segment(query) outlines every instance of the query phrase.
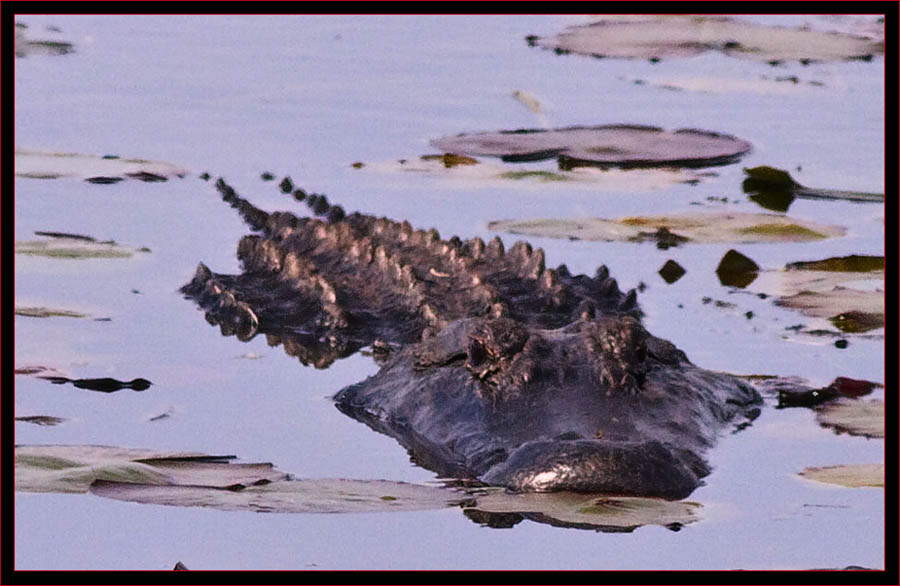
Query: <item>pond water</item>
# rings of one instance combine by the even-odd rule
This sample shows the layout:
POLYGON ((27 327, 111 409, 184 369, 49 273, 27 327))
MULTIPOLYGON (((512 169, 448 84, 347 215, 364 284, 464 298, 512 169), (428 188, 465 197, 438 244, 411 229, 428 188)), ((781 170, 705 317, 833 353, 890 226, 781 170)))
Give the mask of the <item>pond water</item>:
MULTIPOLYGON (((604 217, 710 210, 763 211, 741 192, 742 167, 769 165, 786 169, 803 185, 884 193, 884 60, 773 66, 714 53, 659 62, 560 55, 526 45, 527 34, 550 35, 588 18, 572 16, 21 16, 30 37, 56 36, 74 44, 74 52, 60 56, 30 55, 15 61, 16 148, 163 160, 191 170, 186 177, 162 183, 127 181, 104 186, 68 179, 15 179, 15 239, 35 240, 34 231, 73 232, 151 250, 126 259, 65 259, 16 255, 15 305, 59 307, 110 320, 15 316, 15 366, 44 365, 73 378, 147 378, 154 385, 144 392, 96 393, 28 376, 15 376, 15 416, 50 415, 67 420, 53 427, 16 422, 15 444, 87 444, 236 455, 245 462, 269 462, 299 477, 433 482, 434 474, 413 464, 400 444, 339 413, 329 397, 378 370, 372 359, 359 353, 322 370, 305 367, 259 336, 246 344, 222 335, 178 291, 201 260, 218 273, 239 272, 234 248, 248 229, 198 173, 226 177, 244 197, 266 210, 306 211, 258 177, 269 170, 350 209, 401 220, 448 235, 494 237, 487 222, 500 219, 604 217), (435 173, 384 172, 375 164, 432 153, 428 140, 462 132, 539 127, 539 119, 511 95, 517 89, 538 98, 552 127, 624 123, 709 129, 750 140, 754 151, 696 185, 678 183, 639 193, 563 182, 454 180, 435 173), (771 93, 674 91, 634 80, 703 78, 756 79, 793 76, 823 85, 797 84, 797 91, 771 93)), ((884 462, 884 441, 840 434, 819 426, 811 409, 774 409, 772 398, 749 428, 724 438, 708 455, 714 471, 689 499, 701 504, 701 520, 674 531, 651 524, 623 534, 563 528, 526 520, 506 530, 480 526, 454 507, 422 512, 335 514, 260 514, 120 502, 86 494, 15 493, 15 569, 170 569, 179 559, 192 569, 790 569, 884 566, 884 489, 835 487, 796 476, 806 467, 884 462)), ((823 387, 838 375, 884 383, 884 330, 840 337, 850 344, 838 349, 835 336, 814 336, 784 328, 830 326, 719 283, 714 270, 728 248, 736 248, 766 269, 832 256, 884 254, 884 205, 799 199, 790 206, 790 216, 847 227, 847 236, 809 243, 695 244, 663 251, 651 245, 529 238, 551 264, 590 274, 603 263, 624 289, 647 284, 639 298, 648 330, 679 345, 696 365, 739 374, 797 375, 823 387), (668 258, 688 269, 685 277, 669 286, 656 273, 668 258), (703 301, 704 296, 736 304, 725 309, 703 301)), ((754 17, 772 23, 828 25, 828 21, 795 17, 754 17)), ((508 247, 518 238, 499 233, 508 247)))

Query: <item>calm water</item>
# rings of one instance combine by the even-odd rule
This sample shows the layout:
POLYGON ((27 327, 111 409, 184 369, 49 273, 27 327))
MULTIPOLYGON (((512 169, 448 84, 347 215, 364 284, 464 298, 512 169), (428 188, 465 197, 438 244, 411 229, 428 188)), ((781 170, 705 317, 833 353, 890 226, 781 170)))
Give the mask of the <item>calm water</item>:
MULTIPOLYGON (((244 195, 266 210, 293 205, 258 179, 261 170, 290 175, 298 184, 354 209, 437 228, 444 235, 492 237, 487 221, 510 218, 603 216, 690 211, 709 197, 726 197, 738 211, 762 211, 740 192, 741 167, 768 164, 788 169, 805 185, 881 192, 884 188, 884 60, 773 68, 716 54, 659 63, 563 56, 526 46, 527 34, 551 35, 583 17, 301 17, 21 16, 33 38, 55 24, 77 52, 59 57, 32 56, 15 61, 16 147, 158 159, 227 178, 244 195), (353 169, 353 161, 383 162, 430 153, 429 139, 462 132, 538 126, 534 115, 510 96, 515 89, 539 98, 553 126, 625 123, 704 128, 747 138, 755 148, 740 164, 715 169, 720 176, 695 186, 681 184, 647 193, 611 193, 560 184, 455 182, 432 176, 353 169), (763 74, 819 80, 826 85, 782 95, 675 92, 630 82, 655 76, 758 78, 763 74)), ((128 181, 103 187, 76 180, 15 179, 15 239, 32 240, 34 230, 73 231, 153 250, 131 260, 69 260, 16 256, 16 304, 78 309, 112 321, 15 317, 16 365, 48 365, 78 377, 147 378, 155 383, 148 392, 92 393, 21 375, 15 378, 15 415, 55 415, 69 420, 55 428, 16 423, 17 444, 93 444, 238 454, 243 461, 268 461, 298 476, 428 482, 435 475, 412 464, 398 443, 337 412, 328 396, 378 370, 369 357, 356 355, 323 370, 308 369, 258 338, 248 343, 222 337, 178 291, 201 260, 218 272, 237 272, 235 246, 247 227, 196 174, 162 184, 128 181)), ((806 467, 884 461, 883 441, 838 435, 816 425, 812 411, 768 409, 746 431, 726 438, 709 454, 714 471, 690 498, 703 504, 703 520, 676 532, 650 525, 622 535, 558 528, 525 521, 506 531, 478 526, 454 508, 427 512, 326 515, 237 513, 126 503, 85 495, 15 493, 16 569, 169 569, 179 559, 192 569, 409 569, 753 569, 884 566, 884 490, 830 487, 801 480, 795 473, 806 467)), ((813 321, 750 295, 733 294, 718 283, 713 271, 729 245, 692 245, 662 252, 649 244, 597 243, 531 238, 546 251, 548 266, 565 262, 573 272, 590 272, 605 263, 624 288, 649 285, 640 298, 649 331, 675 342, 699 366, 732 372, 798 375, 823 385, 839 375, 884 382, 883 340, 851 337, 848 349, 836 349, 832 339, 786 334, 784 327, 813 321), (655 272, 671 257, 689 270, 685 278, 668 287, 655 272), (730 311, 703 304, 705 295, 737 304, 730 311)), ((884 253, 883 206, 797 199, 789 215, 848 227, 847 237, 806 244, 738 246, 764 268, 836 255, 884 253)), ((803 23, 801 16, 767 20, 803 23)))

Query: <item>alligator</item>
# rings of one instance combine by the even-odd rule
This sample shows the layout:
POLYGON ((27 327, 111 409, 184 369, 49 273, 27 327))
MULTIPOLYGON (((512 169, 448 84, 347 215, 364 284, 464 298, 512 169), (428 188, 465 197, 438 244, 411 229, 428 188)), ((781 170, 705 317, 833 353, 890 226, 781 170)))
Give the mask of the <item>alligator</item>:
POLYGON ((692 493, 711 470, 704 456, 725 429, 745 427, 758 413, 762 400, 755 388, 737 377, 698 368, 672 343, 652 335, 643 327, 635 290, 622 292, 604 265, 592 276, 571 274, 565 265, 547 269, 543 251, 519 241, 506 251, 501 239, 442 239, 436 230, 416 230, 408 223, 345 211, 322 195, 294 189, 289 177, 281 183, 282 191, 307 202, 313 213, 303 218, 288 212, 266 212, 252 205, 220 177, 215 184, 223 199, 237 209, 254 233, 242 237, 236 250, 244 271, 237 275, 215 274, 202 262, 182 293, 200 306, 208 322, 245 341, 261 334, 306 365, 325 368, 335 360, 369 347, 381 368, 375 375, 339 391, 333 398, 342 412, 398 440, 417 464, 468 485, 502 486, 514 491, 580 491, 681 499, 692 493))

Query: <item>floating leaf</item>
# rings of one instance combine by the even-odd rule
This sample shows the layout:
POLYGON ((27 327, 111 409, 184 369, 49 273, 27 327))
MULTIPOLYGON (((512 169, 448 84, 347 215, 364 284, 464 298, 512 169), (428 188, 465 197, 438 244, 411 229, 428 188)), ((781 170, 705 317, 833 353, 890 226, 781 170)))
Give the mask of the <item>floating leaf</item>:
POLYGON ((765 389, 771 392, 777 392, 778 402, 777 408, 806 407, 814 407, 841 397, 858 398, 870 394, 874 388, 883 385, 865 380, 853 379, 845 377, 837 377, 828 387, 812 389, 801 380, 799 381, 789 378, 782 377, 773 381, 768 381, 764 384, 756 385, 759 390, 765 389))
POLYGON ((15 306, 15 315, 40 318, 55 317, 61 317, 84 318, 89 316, 86 314, 69 310, 48 308, 44 307, 15 306))
POLYGON ((735 250, 731 249, 722 258, 716 270, 720 283, 724 286, 729 286, 743 288, 747 286, 755 280, 758 274, 760 267, 751 259, 735 250))
POLYGON ((714 174, 678 168, 631 169, 588 167, 578 167, 571 169, 523 169, 519 165, 514 171, 507 165, 485 162, 468 156, 446 153, 442 155, 426 155, 391 162, 358 164, 353 166, 385 173, 420 173, 464 183, 466 188, 509 186, 515 184, 530 184, 543 186, 549 184, 564 183, 569 187, 583 187, 593 190, 621 192, 642 192, 663 189, 677 183, 698 184, 714 174))
POLYGON ((687 272, 684 268, 676 262, 670 259, 664 264, 658 272, 667 284, 672 284, 681 278, 687 272))
POLYGON ((824 271, 837 272, 871 272, 878 271, 883 272, 885 268, 885 261, 884 256, 866 255, 850 255, 842 257, 831 257, 826 259, 814 261, 801 261, 790 263, 785 266, 786 270, 824 271))
POLYGON ((606 19, 587 25, 570 27, 554 37, 544 38, 528 37, 529 44, 553 50, 560 54, 574 53, 599 57, 634 58, 657 60, 665 58, 692 57, 711 50, 720 51, 730 56, 763 61, 775 64, 787 61, 835 61, 853 59, 871 59, 874 54, 884 53, 883 43, 862 37, 804 29, 763 25, 721 17, 697 16, 671 16, 662 18, 647 17, 632 19, 606 19))
POLYGON ((868 401, 839 399, 816 408, 816 418, 820 425, 832 428, 839 432, 845 432, 851 435, 878 438, 884 438, 884 420, 885 414, 883 401, 877 400, 868 401))
POLYGON ((582 126, 554 129, 529 129, 463 134, 432 140, 431 145, 445 152, 475 156, 494 156, 508 162, 536 161, 557 158, 562 169, 584 165, 596 165, 630 167, 699 167, 731 163, 751 150, 751 143, 729 135, 693 129, 667 131, 657 127, 633 125, 604 125, 589 127, 582 126))
POLYGON ((795 76, 777 77, 773 79, 763 76, 758 79, 729 78, 717 77, 679 76, 681 77, 652 77, 631 80, 634 85, 648 85, 659 89, 702 93, 723 94, 746 94, 779 95, 794 94, 807 91, 812 87, 821 87, 823 83, 814 81, 802 82, 795 76))
POLYGON ((146 182, 161 182, 173 177, 184 177, 189 171, 169 163, 139 159, 120 158, 112 155, 101 156, 16 149, 15 154, 15 175, 19 177, 50 179, 66 177, 79 178, 98 184, 115 183, 127 179, 135 179, 146 182))
POLYGON ((315 479, 299 480, 282 479, 263 484, 247 486, 238 490, 196 485, 147 485, 113 481, 95 481, 89 491, 96 495, 114 499, 149 504, 208 507, 220 510, 290 513, 344 513, 431 510, 455 505, 466 498, 459 493, 436 487, 381 480, 315 479))
POLYGON ((194 483, 220 487, 227 487, 243 483, 250 484, 265 480, 271 481, 286 477, 283 473, 274 470, 270 464, 229 464, 235 456, 212 456, 191 452, 162 452, 101 446, 89 446, 46 445, 42 446, 15 446, 15 490, 29 492, 87 492, 91 483, 99 479, 146 484, 194 483))
POLYGON ((805 478, 819 482, 852 488, 865 487, 879 487, 884 488, 885 469, 883 464, 863 464, 859 465, 847 465, 823 467, 812 467, 804 469, 799 475, 805 478))
POLYGON ((15 417, 15 421, 30 423, 41 426, 55 426, 67 420, 63 418, 43 415, 36 415, 34 416, 27 416, 15 417))
POLYGON ((794 198, 844 200, 860 202, 884 203, 884 194, 827 189, 812 188, 806 187, 796 182, 787 171, 767 166, 744 168, 747 177, 742 184, 743 191, 749 195, 750 199, 763 207, 777 211, 787 211, 794 198))
POLYGON ((68 42, 53 40, 34 40, 28 39, 24 31, 24 27, 20 27, 18 22, 15 29, 14 42, 14 52, 16 57, 24 57, 34 55, 44 55, 55 56, 64 55, 73 52, 73 45, 68 42))
POLYGON ((479 520, 490 525, 493 517, 508 515, 527 516, 553 525, 616 531, 630 530, 645 525, 661 525, 675 529, 698 520, 701 504, 688 501, 667 501, 662 499, 638 497, 626 497, 568 492, 544 493, 508 493, 504 491, 490 491, 483 495, 475 495, 476 504, 466 509, 467 513, 477 511, 483 513, 479 520))
POLYGON ((52 236, 45 240, 15 241, 15 253, 55 258, 81 259, 94 258, 130 258, 137 252, 151 252, 145 247, 135 248, 118 244, 113 241, 99 241, 91 237, 78 235, 71 235, 55 232, 40 232, 40 234, 52 236))
POLYGON ((106 393, 111 393, 126 389, 130 389, 136 391, 143 391, 152 386, 151 382, 142 378, 137 378, 130 381, 120 381, 116 379, 106 377, 102 378, 72 379, 62 376, 55 376, 41 375, 37 377, 50 381, 54 384, 64 384, 69 383, 78 388, 106 393))
POLYGON ((691 213, 654 216, 627 217, 614 220, 591 218, 570 220, 564 219, 512 220, 490 222, 488 227, 492 230, 532 236, 600 241, 657 241, 658 230, 665 228, 668 232, 682 237, 689 241, 705 243, 800 242, 842 236, 846 231, 841 227, 825 225, 779 215, 729 212, 714 213, 691 213))
POLYGON ((798 310, 804 315, 831 319, 835 327, 844 327, 848 331, 866 331, 884 326, 884 291, 865 291, 843 287, 836 287, 827 291, 801 291, 795 294, 778 298, 775 303, 780 306, 798 310))

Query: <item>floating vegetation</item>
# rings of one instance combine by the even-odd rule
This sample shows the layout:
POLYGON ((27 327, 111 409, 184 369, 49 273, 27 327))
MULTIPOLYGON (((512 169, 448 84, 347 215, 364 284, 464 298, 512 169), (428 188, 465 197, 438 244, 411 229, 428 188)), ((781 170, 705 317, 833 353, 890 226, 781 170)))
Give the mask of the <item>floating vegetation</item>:
POLYGON ((751 59, 776 65, 789 61, 798 61, 804 64, 821 61, 870 60, 874 55, 884 53, 884 42, 864 37, 799 28, 769 26, 723 17, 685 16, 649 16, 626 18, 608 17, 587 25, 569 27, 559 34, 552 37, 527 36, 528 45, 554 50, 558 54, 573 53, 601 58, 633 58, 657 61, 662 59, 692 57, 708 51, 718 51, 733 57, 751 59))
POLYGON ((775 77, 761 76, 757 79, 728 78, 708 76, 704 77, 693 76, 667 77, 653 77, 630 80, 635 85, 646 85, 663 90, 718 94, 749 94, 772 95, 786 95, 799 93, 805 91, 812 87, 821 88, 824 83, 816 81, 801 81, 797 76, 775 77))
POLYGON ((15 417, 15 421, 30 423, 41 426, 55 426, 66 421, 66 419, 52 416, 40 415, 36 415, 34 416, 27 416, 15 417))
POLYGON ((861 202, 884 203, 884 194, 827 189, 812 188, 806 187, 796 182, 787 171, 767 166, 759 166, 752 168, 745 168, 746 177, 742 184, 743 191, 748 194, 750 199, 765 208, 775 211, 786 211, 795 198, 842 200, 861 202))
POLYGON ((835 287, 830 290, 810 291, 806 290, 776 299, 776 305, 797 310, 808 316, 828 319, 834 326, 846 333, 860 333, 884 327, 884 291, 866 291, 843 287, 835 287))
POLYGON ((826 259, 813 261, 800 261, 787 264, 785 270, 821 271, 842 272, 871 272, 878 271, 883 272, 885 268, 885 261, 884 256, 868 255, 851 255, 842 257, 831 257, 826 259))
POLYGON ((90 316, 83 313, 69 310, 48 308, 43 307, 15 306, 15 315, 40 318, 57 317, 85 318, 90 316))
MULTIPOLYGON (((24 26, 18 26, 22 23, 16 23, 14 38, 14 50, 15 56, 20 58, 35 55, 59 56, 68 54, 74 51, 72 43, 58 40, 33 40, 28 38, 25 31, 28 28, 24 26)), ((59 29, 54 30, 48 27, 48 32, 60 32, 59 29)))
POLYGON ((515 187, 520 188, 525 185, 545 186, 549 184, 565 184, 569 187, 582 187, 597 190, 621 192, 642 192, 660 190, 679 183, 698 184, 715 175, 681 168, 662 168, 630 169, 594 167, 576 167, 571 169, 547 168, 523 169, 519 165, 514 171, 507 165, 486 162, 469 156, 446 153, 438 155, 426 155, 382 163, 359 163, 353 167, 387 173, 421 173, 464 184, 467 189, 478 188, 515 187))
POLYGON ((188 170, 168 163, 142 159, 122 158, 110 155, 103 156, 15 149, 15 176, 20 177, 46 179, 69 178, 79 178, 95 184, 112 184, 128 179, 139 180, 145 182, 162 182, 174 177, 182 178, 189 174, 188 170))
POLYGON ((490 222, 488 227, 492 230, 532 236, 602 241, 664 242, 664 248, 686 242, 711 243, 800 242, 844 235, 845 231, 842 227, 824 225, 778 215, 728 212, 713 213, 692 213, 651 216, 626 217, 614 220, 598 218, 564 219, 508 220, 490 222))
POLYGON ((819 482, 851 488, 868 487, 876 487, 885 488, 885 471, 884 464, 878 464, 865 464, 822 467, 812 467, 804 469, 799 475, 805 478, 819 482))
POLYGON ((786 384, 780 383, 775 387, 769 386, 773 391, 777 391, 778 401, 777 408, 814 407, 842 397, 851 398, 858 398, 870 394, 874 388, 881 385, 870 381, 854 379, 843 377, 838 377, 829 386, 822 388, 812 389, 801 383, 793 384, 789 379, 786 384))
POLYGON ((884 402, 879 400, 839 399, 816 408, 816 418, 820 425, 834 429, 837 433, 847 433, 854 436, 860 436, 872 438, 884 438, 885 420, 884 402))
POLYGON ((691 129, 668 131, 657 127, 637 125, 604 125, 588 127, 581 126, 553 129, 525 129, 463 134, 432 140, 431 145, 443 151, 464 155, 497 157, 506 162, 520 162, 537 161, 556 158, 561 169, 587 165, 617 166, 626 168, 645 167, 700 167, 727 164, 735 161, 751 150, 751 143, 729 135, 707 131, 691 129))
POLYGON ((141 485, 166 484, 195 484, 222 489, 275 481, 286 478, 285 474, 274 469, 271 464, 234 464, 235 455, 214 456, 193 452, 167 452, 86 445, 15 446, 15 490, 29 492, 86 493, 94 481, 103 480, 125 482, 141 485))
POLYGON ((679 280, 687 272, 684 268, 676 262, 670 259, 663 265, 658 272, 663 279, 667 284, 671 284, 679 280))
POLYGON ((49 238, 45 240, 15 241, 14 253, 55 258, 79 259, 98 258, 131 258, 136 252, 145 253, 151 251, 145 247, 135 248, 119 244, 111 240, 101 241, 89 236, 80 235, 57 232, 46 232, 40 231, 35 233, 49 238))
POLYGON ((423 161, 438 161, 443 164, 445 168, 452 168, 459 165, 474 165, 478 164, 478 160, 471 157, 450 153, 446 153, 441 155, 424 155, 419 158, 423 161))
POLYGON ((215 509, 266 512, 343 513, 360 512, 427 510, 455 505, 466 498, 461 493, 436 487, 378 480, 313 479, 296 481, 269 463, 234 463, 235 456, 212 456, 198 453, 160 452, 101 446, 15 446, 15 490, 30 492, 90 493, 113 499, 152 504, 210 507, 215 509))
POLYGON ((538 516, 541 521, 557 526, 616 532, 626 532, 645 525, 659 525, 675 530, 700 519, 701 504, 689 501, 670 501, 654 498, 606 496, 568 492, 546 493, 514 493, 492 490, 483 495, 475 495, 476 504, 463 509, 469 517, 489 526, 511 526, 524 518, 538 516), (481 513, 476 518, 474 512, 481 513))
POLYGON ((134 391, 143 391, 152 386, 151 382, 142 378, 137 378, 130 381, 120 381, 116 379, 107 377, 101 378, 73 379, 62 376, 52 376, 43 374, 38 377, 56 384, 71 384, 76 387, 82 389, 106 393, 111 393, 126 389, 130 389, 134 391))

